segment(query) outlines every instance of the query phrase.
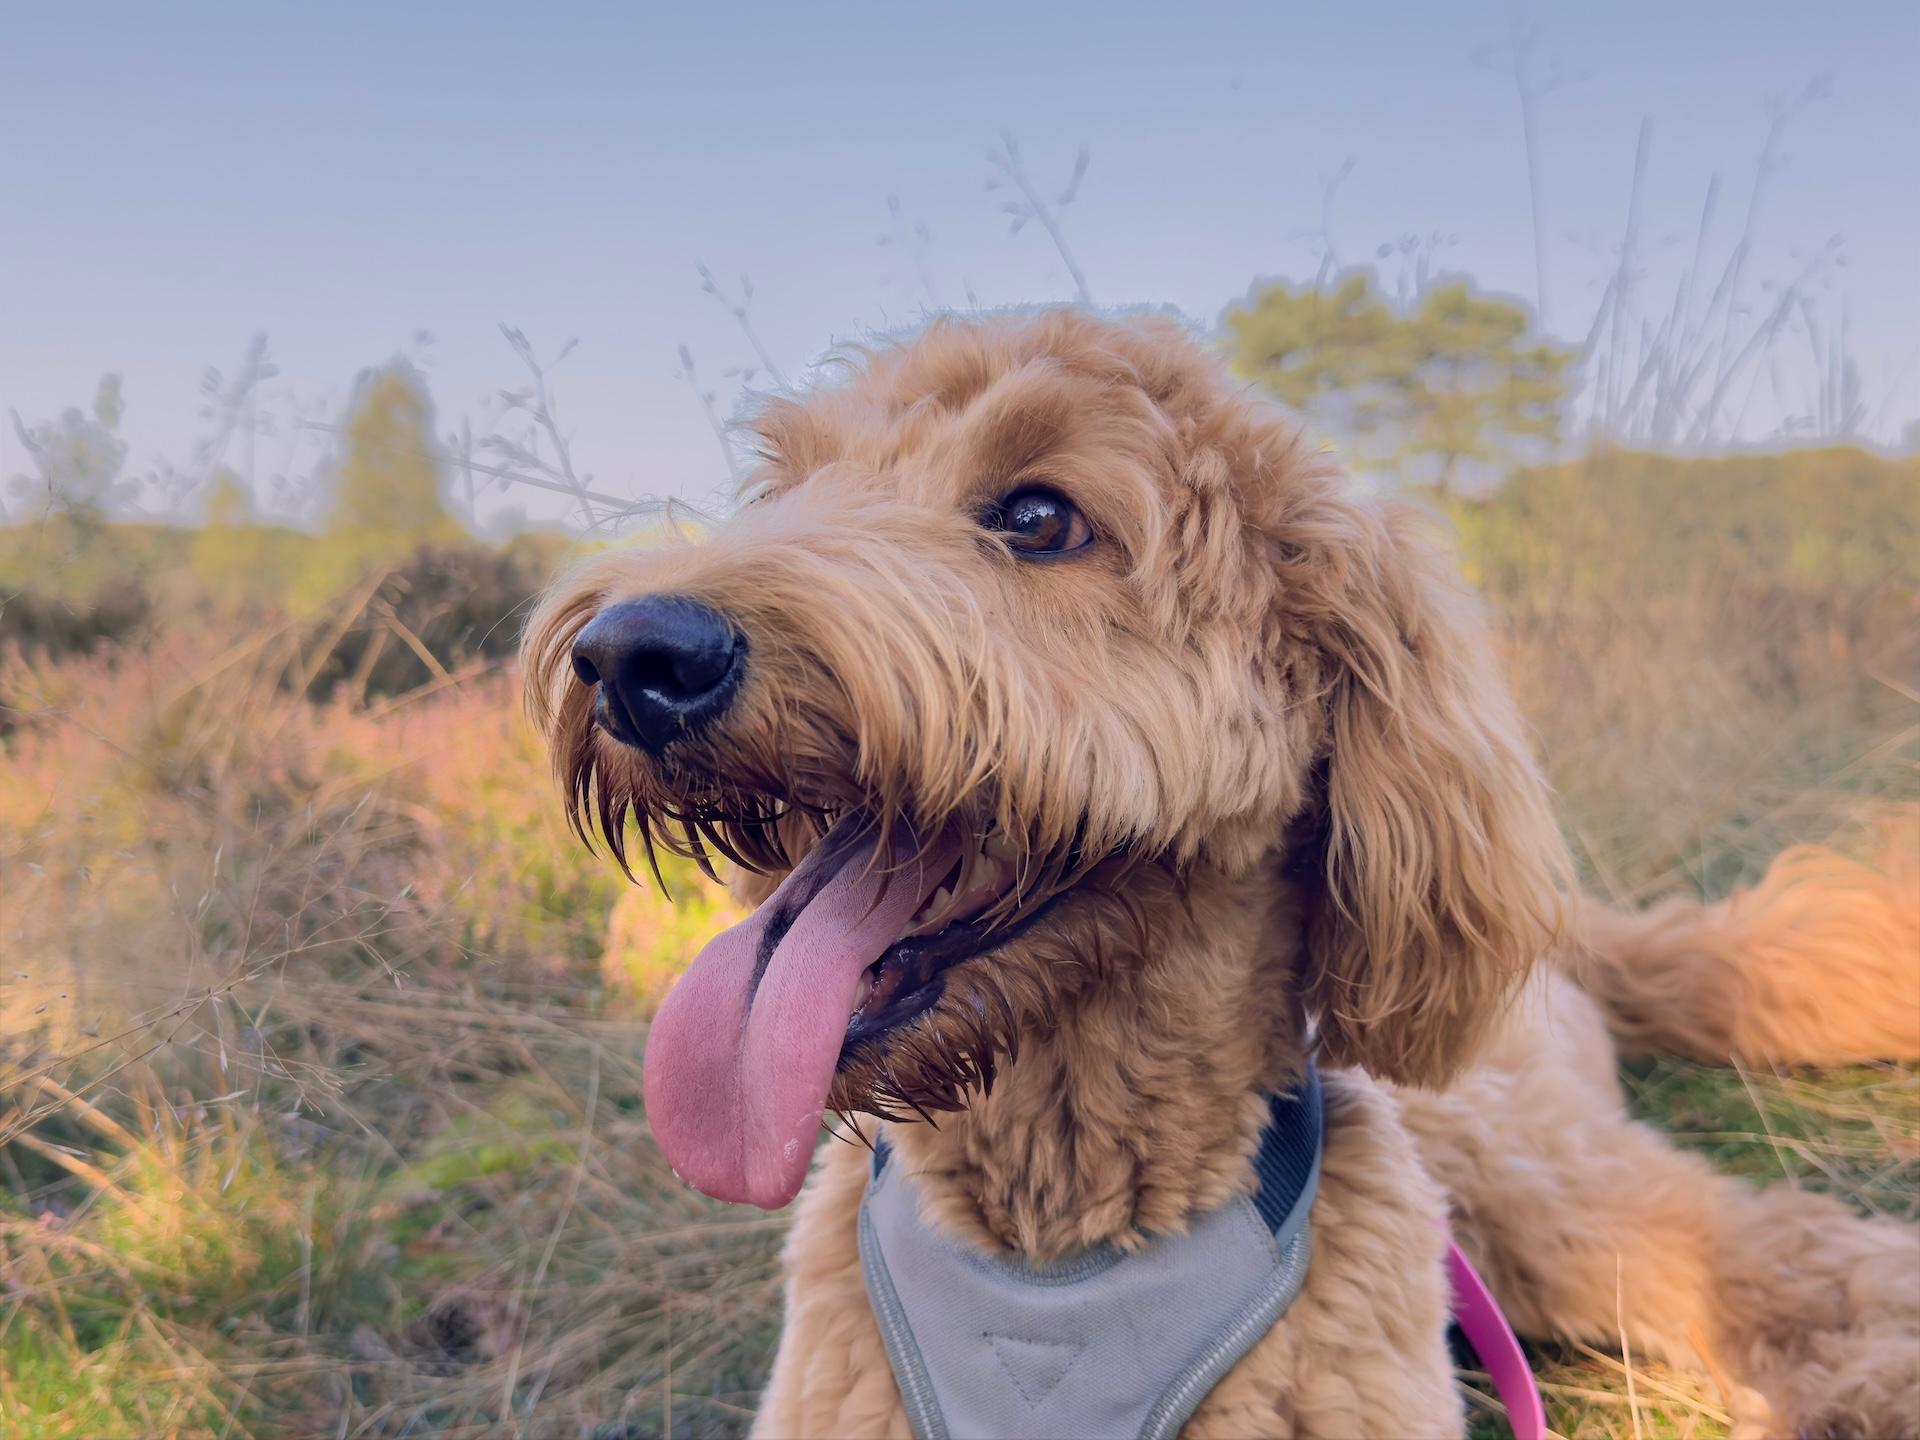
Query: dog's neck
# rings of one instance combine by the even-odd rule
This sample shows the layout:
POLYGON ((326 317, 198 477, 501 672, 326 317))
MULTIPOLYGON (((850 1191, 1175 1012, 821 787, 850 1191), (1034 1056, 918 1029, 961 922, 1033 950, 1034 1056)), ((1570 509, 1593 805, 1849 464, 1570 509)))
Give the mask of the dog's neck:
POLYGON ((1017 1060, 1004 1066, 990 1094, 931 1124, 894 1124, 887 1133, 913 1170, 934 1220, 981 1243, 1047 1262, 1108 1240, 1127 1248, 1184 1223, 1250 1186, 1250 1160, 1267 1113, 1266 1095, 1301 1075, 1304 1029, 1288 983, 1299 945, 1298 909, 1288 897, 1276 902, 1271 879, 1237 882, 1206 875, 1188 879, 1178 903, 1154 905, 1145 952, 1109 968, 1109 978, 1075 999, 1050 1025, 1023 1030, 1017 1060), (1204 936, 1192 917, 1209 917, 1204 936))

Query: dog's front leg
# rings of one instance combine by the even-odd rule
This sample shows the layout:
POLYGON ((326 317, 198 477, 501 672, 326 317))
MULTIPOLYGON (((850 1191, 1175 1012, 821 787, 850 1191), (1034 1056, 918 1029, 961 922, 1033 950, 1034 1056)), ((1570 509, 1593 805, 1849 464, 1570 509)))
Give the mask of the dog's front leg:
POLYGON ((781 1339, 752 1433, 756 1440, 800 1440, 804 1437, 831 1437, 835 1440, 910 1440, 910 1427, 868 1299, 858 1252, 857 1219, 867 1174, 867 1151, 851 1145, 830 1143, 816 1162, 815 1171, 795 1205, 794 1223, 784 1251, 785 1311, 781 1339))

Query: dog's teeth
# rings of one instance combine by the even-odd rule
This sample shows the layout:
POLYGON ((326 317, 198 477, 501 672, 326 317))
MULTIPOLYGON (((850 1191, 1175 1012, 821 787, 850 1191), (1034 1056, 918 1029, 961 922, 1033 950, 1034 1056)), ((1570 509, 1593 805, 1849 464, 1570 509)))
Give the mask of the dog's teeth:
POLYGON ((915 923, 926 923, 938 918, 944 907, 951 901, 952 891, 945 884, 932 894, 914 914, 915 923))

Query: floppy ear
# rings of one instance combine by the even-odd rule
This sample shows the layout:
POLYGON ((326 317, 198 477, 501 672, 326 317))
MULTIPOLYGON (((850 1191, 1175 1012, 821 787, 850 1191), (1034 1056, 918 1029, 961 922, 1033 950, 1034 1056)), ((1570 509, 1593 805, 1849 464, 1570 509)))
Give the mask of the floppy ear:
POLYGON ((1518 714, 1491 657, 1476 602, 1413 531, 1413 511, 1343 505, 1339 522, 1320 531, 1317 562, 1296 551, 1315 573, 1319 648, 1330 668, 1324 677, 1323 890, 1311 899, 1305 997, 1328 1057, 1404 1084, 1440 1085, 1459 1069, 1556 930, 1571 867, 1518 714))

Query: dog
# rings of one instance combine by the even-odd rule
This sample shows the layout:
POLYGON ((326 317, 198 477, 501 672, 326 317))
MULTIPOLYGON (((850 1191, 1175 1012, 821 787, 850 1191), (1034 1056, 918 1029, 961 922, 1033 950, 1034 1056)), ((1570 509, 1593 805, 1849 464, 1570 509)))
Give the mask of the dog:
POLYGON ((1523 1335, 1615 1345, 1714 1375, 1743 1433, 1910 1436, 1920 1429, 1920 1238, 1819 1195, 1725 1179, 1628 1116, 1615 1068, 1622 1052, 1785 1063, 1920 1057, 1920 931, 1910 886, 1820 851, 1789 852, 1759 887, 1728 902, 1616 915, 1578 893, 1550 797, 1476 611, 1413 509, 1356 495, 1331 461, 1170 319, 1065 309, 932 321, 911 339, 849 351, 841 375, 757 410, 757 461, 729 518, 706 533, 593 556, 553 585, 529 621, 522 654, 531 716, 550 743, 576 826, 628 865, 630 843, 729 866, 752 917, 708 946, 658 1013, 646 1053, 648 1118, 676 1171, 710 1195, 776 1208, 799 1196, 785 1253, 785 1325, 754 1433, 770 1437, 906 1435, 913 1426, 861 1262, 861 1215, 879 1166, 860 1145, 814 1144, 832 1111, 911 1178, 924 1224, 972 1254, 1046 1267, 1089 1253, 1143 1253, 1249 1193, 1269 1102, 1317 1077, 1324 1119, 1307 1270, 1294 1298, 1185 1413, 1186 1436, 1459 1436, 1465 1423, 1448 1346, 1447 1226, 1523 1335))

